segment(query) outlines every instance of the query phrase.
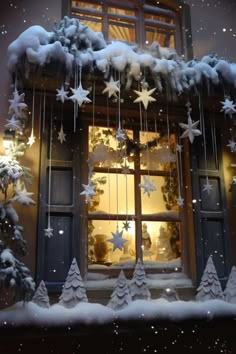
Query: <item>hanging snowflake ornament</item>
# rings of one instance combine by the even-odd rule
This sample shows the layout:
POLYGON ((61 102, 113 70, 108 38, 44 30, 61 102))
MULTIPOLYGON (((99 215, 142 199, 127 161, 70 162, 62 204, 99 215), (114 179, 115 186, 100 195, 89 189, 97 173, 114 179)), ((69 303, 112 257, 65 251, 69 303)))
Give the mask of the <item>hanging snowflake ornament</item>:
POLYGON ((116 139, 120 142, 124 142, 126 140, 126 136, 124 131, 119 127, 116 133, 116 139))
POLYGON ((29 138, 28 137, 27 145, 31 146, 30 147, 35 143, 36 137, 34 135, 33 128, 31 131, 31 134, 29 138))
POLYGON ((157 100, 155 98, 151 96, 152 94, 156 89, 157 88, 155 88, 148 90, 147 88, 147 84, 143 84, 142 87, 141 91, 134 90, 134 91, 139 97, 134 100, 134 104, 135 103, 143 102, 142 103, 144 107, 146 111, 147 110, 149 102, 153 102, 157 100))
POLYGON ((209 195, 213 189, 213 185, 209 183, 209 180, 207 176, 206 181, 206 182, 203 186, 203 190, 202 188, 203 193, 205 190, 209 195))
POLYGON ((9 107, 9 114, 14 114, 17 116, 21 115, 22 110, 26 109, 27 107, 27 106, 24 102, 24 98, 25 94, 23 93, 19 95, 18 91, 15 87, 15 89, 13 93, 13 99, 10 99, 8 100, 10 104, 9 107))
POLYGON ((50 238, 53 236, 53 230, 50 225, 49 223, 48 226, 45 230, 44 228, 44 236, 50 238))
POLYGON ((88 103, 93 102, 86 96, 91 92, 87 90, 84 90, 81 83, 80 83, 78 87, 76 88, 71 88, 73 95, 67 98, 73 101, 79 105, 79 107, 81 107, 83 103, 88 103))
POLYGON ((131 229, 130 223, 127 219, 124 223, 123 221, 123 227, 122 228, 126 230, 127 232, 130 227, 131 229))
POLYGON ((142 185, 140 182, 139 187, 144 189, 144 193, 147 193, 148 197, 150 197, 150 193, 153 191, 156 191, 156 187, 154 183, 150 180, 149 176, 143 176, 144 182, 142 185))
POLYGON ((57 93, 56 96, 56 100, 60 100, 63 104, 67 98, 68 100, 68 98, 67 94, 70 92, 66 91, 65 92, 64 85, 62 85, 60 89, 56 89, 57 93))
POLYGON ((91 182, 91 179, 87 185, 83 184, 82 185, 84 189, 84 191, 79 194, 81 195, 85 195, 86 202, 90 201, 90 200, 92 196, 96 195, 95 189, 96 185, 95 184, 91 182))
POLYGON ((61 143, 62 144, 65 140, 66 142, 66 134, 64 132, 63 128, 63 124, 61 123, 60 131, 58 133, 58 139, 61 143))
POLYGON ((113 236, 113 238, 109 239, 107 239, 107 241, 113 243, 113 250, 114 252, 117 248, 118 249, 122 250, 124 246, 124 243, 128 241, 127 239, 123 239, 122 237, 123 233, 123 231, 120 231, 119 233, 118 227, 116 231, 117 232, 111 232, 113 236))
POLYGON ((222 107, 221 112, 223 112, 231 118, 234 113, 236 113, 236 107, 235 103, 231 100, 230 101, 227 97, 225 100, 226 101, 221 101, 222 107))
POLYGON ((106 88, 101 92, 104 93, 108 93, 108 96, 109 98, 113 96, 117 98, 118 97, 117 94, 118 93, 120 92, 120 81, 118 80, 119 81, 114 81, 113 77, 111 77, 109 82, 104 82, 106 86, 106 88))
POLYGON ((199 124, 199 121, 193 122, 191 118, 190 114, 188 114, 188 122, 187 124, 181 123, 179 123, 180 127, 184 129, 185 130, 181 136, 180 137, 180 138, 184 138, 188 137, 190 142, 193 143, 195 136, 198 136, 202 134, 200 130, 196 129, 198 124, 199 124))
POLYGON ((230 147, 231 152, 235 152, 236 150, 236 142, 232 140, 229 140, 229 144, 225 145, 228 147, 230 147))
POLYGON ((181 208, 184 204, 184 200, 181 196, 180 194, 176 200, 177 202, 177 206, 178 204, 181 208))

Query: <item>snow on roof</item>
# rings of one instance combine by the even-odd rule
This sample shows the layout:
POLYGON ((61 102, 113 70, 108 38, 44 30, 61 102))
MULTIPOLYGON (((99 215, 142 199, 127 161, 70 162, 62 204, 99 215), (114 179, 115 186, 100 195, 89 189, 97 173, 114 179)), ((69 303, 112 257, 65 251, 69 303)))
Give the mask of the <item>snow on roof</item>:
POLYGON ((157 42, 153 43, 150 47, 143 50, 124 42, 118 41, 114 41, 106 43, 101 32, 95 32, 77 19, 65 17, 54 29, 53 32, 47 32, 42 26, 32 26, 19 35, 19 37, 8 46, 8 67, 11 72, 15 72, 17 67, 25 55, 29 62, 35 64, 42 66, 54 61, 59 61, 65 65, 67 78, 73 77, 73 69, 75 65, 82 67, 86 66, 92 70, 97 69, 106 76, 107 76, 112 68, 121 73, 125 73, 129 87, 133 80, 140 81, 144 75, 144 71, 150 72, 155 84, 159 91, 163 90, 161 79, 163 76, 168 78, 168 83, 173 91, 180 93, 201 84, 206 81, 218 86, 223 80, 236 87, 236 64, 217 57, 217 55, 206 55, 200 60, 195 59, 190 61, 186 61, 177 55, 173 48, 161 48, 157 42))

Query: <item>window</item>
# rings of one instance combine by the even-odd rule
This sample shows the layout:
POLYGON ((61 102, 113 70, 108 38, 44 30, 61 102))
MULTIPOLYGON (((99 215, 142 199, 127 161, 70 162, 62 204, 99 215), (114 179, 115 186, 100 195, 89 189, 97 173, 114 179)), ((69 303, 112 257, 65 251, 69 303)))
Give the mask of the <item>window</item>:
POLYGON ((178 11, 158 6, 154 1, 145 1, 145 5, 142 1, 127 1, 122 3, 122 8, 119 1, 103 1, 102 3, 98 1, 79 1, 73 0, 71 3, 71 16, 76 17, 84 23, 91 27, 95 31, 102 32, 106 40, 120 40, 132 43, 138 43, 139 45, 150 44, 155 41, 158 41, 161 46, 175 48, 179 46, 180 48, 180 43, 175 43, 180 39, 177 33, 179 29, 178 23, 180 20, 178 11))

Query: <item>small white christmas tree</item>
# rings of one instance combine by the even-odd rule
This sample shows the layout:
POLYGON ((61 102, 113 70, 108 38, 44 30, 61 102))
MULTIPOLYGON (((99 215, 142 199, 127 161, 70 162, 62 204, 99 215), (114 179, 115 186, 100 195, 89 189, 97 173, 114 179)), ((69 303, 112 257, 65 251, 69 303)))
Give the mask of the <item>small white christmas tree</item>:
POLYGON ((146 278, 146 275, 143 263, 142 263, 141 259, 138 259, 134 270, 133 277, 130 283, 130 287, 129 287, 132 300, 142 299, 146 300, 150 300, 151 299, 151 295, 148 286, 146 278))
POLYGON ((228 279, 224 292, 224 297, 225 301, 230 302, 228 303, 236 304, 236 268, 234 265, 231 270, 231 272, 228 279))
POLYGON ((205 301, 215 299, 219 299, 223 300, 223 293, 221 285, 212 259, 212 256, 209 256, 205 269, 202 276, 200 284, 197 290, 196 300, 201 301, 205 301))
POLYGON ((127 282, 127 280, 123 271, 124 270, 121 270, 115 286, 111 296, 111 298, 107 305, 109 307, 115 310, 119 310, 122 309, 128 305, 132 300, 127 282))
POLYGON ((43 280, 39 283, 39 284, 37 288, 35 293, 32 298, 32 302, 33 302, 40 306, 41 307, 48 308, 50 307, 50 303, 46 286, 43 280))
POLYGON ((75 306, 80 302, 88 302, 88 298, 87 297, 86 292, 82 278, 75 258, 73 258, 67 277, 63 288, 62 293, 59 298, 59 304, 63 305, 64 307, 71 308, 75 306))

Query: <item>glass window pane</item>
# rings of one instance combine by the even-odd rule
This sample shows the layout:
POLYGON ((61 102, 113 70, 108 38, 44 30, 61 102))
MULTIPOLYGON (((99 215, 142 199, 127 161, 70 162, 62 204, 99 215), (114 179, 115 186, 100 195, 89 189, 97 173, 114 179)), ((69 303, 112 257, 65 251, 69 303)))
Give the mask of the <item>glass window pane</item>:
POLYGON ((90 265, 89 268, 92 269, 94 264, 96 268, 98 264, 99 265, 111 267, 111 266, 118 267, 134 267, 135 259, 135 224, 132 220, 129 223, 130 228, 126 231, 122 229, 124 221, 118 221, 118 227, 119 237, 125 241, 123 242, 119 242, 120 248, 114 243, 112 241, 114 237, 113 233, 116 234, 117 228, 117 221, 99 220, 91 220, 90 228, 90 232, 88 238, 88 261, 90 265))
POLYGON ((144 221, 142 224, 142 246, 143 260, 146 266, 153 267, 159 266, 164 267, 181 267, 180 260, 181 253, 180 236, 180 227, 179 223, 175 222, 160 222, 144 221))
POLYGON ((118 14, 122 15, 135 16, 135 11, 130 9, 126 9, 122 8, 124 9, 113 7, 108 7, 108 12, 111 13, 117 14, 120 15, 118 14))
POLYGON ((104 173, 94 173, 91 180, 96 185, 95 192, 96 190, 96 195, 92 197, 88 204, 88 212, 90 213, 123 214, 125 215, 130 214, 134 215, 134 176, 130 174, 126 174, 104 173))
POLYGON ((135 28, 134 24, 129 23, 124 21, 114 22, 115 21, 110 21, 109 24, 109 38, 110 40, 114 39, 119 40, 126 41, 130 43, 135 42, 136 38, 135 32, 135 28))
POLYGON ((155 21, 159 21, 165 23, 169 23, 173 24, 174 23, 174 19, 172 18, 167 17, 151 13, 145 13, 144 16, 145 19, 153 20, 155 21))
MULTIPOLYGON (((95 167, 118 168, 123 169, 127 165, 129 169, 133 169, 134 165, 131 158, 127 157, 126 146, 125 142, 118 142, 116 138, 116 134, 117 130, 113 128, 102 127, 94 126, 89 126, 89 162, 95 167)), ((133 135, 132 131, 124 130, 125 134, 132 140, 133 135)))
POLYGON ((87 8, 91 9, 102 10, 102 5, 98 4, 95 4, 83 1, 76 1, 72 0, 72 7, 80 7, 87 8))
POLYGON ((155 27, 147 27, 146 26, 145 31, 146 44, 151 44, 155 41, 159 43, 161 47, 167 47, 174 48, 175 46, 175 38, 173 33, 166 31, 162 31, 158 29, 155 27))
POLYGON ((156 190, 151 191, 149 195, 145 192, 145 188, 141 187, 141 196, 142 214, 150 214, 158 216, 169 217, 174 218, 172 217, 178 218, 178 206, 176 200, 178 196, 178 182, 176 177, 168 176, 152 176, 142 176, 141 181, 141 186, 145 185, 150 182, 151 182, 156 190), (158 213, 162 213, 165 212, 165 214, 158 215, 158 213))

